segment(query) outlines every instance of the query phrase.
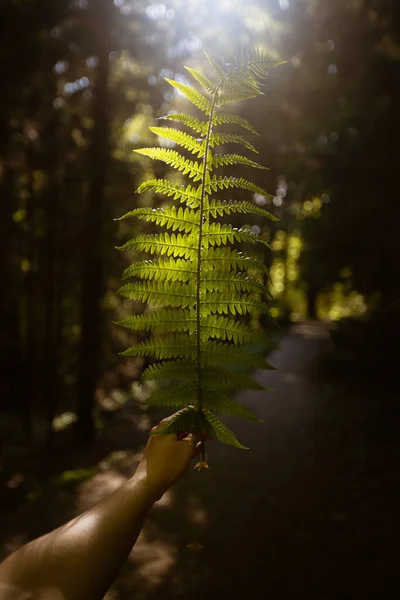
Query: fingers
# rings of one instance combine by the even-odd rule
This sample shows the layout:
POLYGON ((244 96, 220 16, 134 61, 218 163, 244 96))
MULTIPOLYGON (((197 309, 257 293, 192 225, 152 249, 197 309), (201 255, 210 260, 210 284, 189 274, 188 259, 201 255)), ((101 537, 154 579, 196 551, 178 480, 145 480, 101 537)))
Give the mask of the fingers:
POLYGON ((197 445, 198 442, 199 444, 200 437, 196 434, 192 433, 188 433, 182 440, 183 441, 190 445, 192 449, 195 449, 197 445))

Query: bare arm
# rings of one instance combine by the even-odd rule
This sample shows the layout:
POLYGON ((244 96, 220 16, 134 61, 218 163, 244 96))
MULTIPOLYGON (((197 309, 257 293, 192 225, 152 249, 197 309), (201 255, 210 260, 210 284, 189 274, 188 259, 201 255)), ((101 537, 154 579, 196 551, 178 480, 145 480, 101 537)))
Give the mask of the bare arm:
MULTIPOLYGON (((164 493, 186 470, 191 460, 198 451, 196 447, 198 440, 193 434, 179 441, 176 435, 156 435, 150 437, 141 462, 134 476, 119 488, 91 509, 54 531, 25 545, 5 560, 0 566, 0 583, 16 587, 33 598, 43 600, 101 600, 116 577, 129 554, 141 530, 144 520, 155 501, 161 498, 164 493)), ((10 600, 15 598, 10 594, 10 600)))

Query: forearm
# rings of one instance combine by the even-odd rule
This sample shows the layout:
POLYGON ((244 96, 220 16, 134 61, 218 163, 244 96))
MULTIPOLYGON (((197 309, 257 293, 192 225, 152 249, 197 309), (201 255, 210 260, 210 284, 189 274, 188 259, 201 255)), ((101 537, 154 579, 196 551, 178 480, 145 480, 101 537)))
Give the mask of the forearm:
POLYGON ((149 486, 145 476, 137 472, 133 478, 90 510, 57 530, 32 542, 15 553, 0 566, 0 582, 17 584, 23 591, 41 591, 40 598, 44 600, 57 597, 64 600, 101 600, 127 558, 139 534, 146 516, 160 493, 149 486))

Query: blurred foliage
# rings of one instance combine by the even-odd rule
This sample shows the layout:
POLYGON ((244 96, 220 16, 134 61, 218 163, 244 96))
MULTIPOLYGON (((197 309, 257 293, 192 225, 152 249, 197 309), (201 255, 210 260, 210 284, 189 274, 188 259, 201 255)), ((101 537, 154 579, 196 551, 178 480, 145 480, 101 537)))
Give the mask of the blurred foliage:
MULTIPOLYGON (((254 202, 279 216, 280 222, 262 230, 277 248, 274 257, 260 256, 271 269, 274 315, 288 314, 298 321, 306 316, 337 319, 355 314, 390 314, 397 324, 400 275, 398 232, 400 204, 397 197, 400 88, 396 82, 400 56, 400 4, 395 0, 342 0, 333 3, 322 0, 217 0, 165 0, 61 0, 3 1, 0 8, 0 195, 2 202, 0 237, 2 295, 0 299, 0 390, 3 437, 26 440, 33 436, 52 444, 54 418, 63 413, 76 413, 80 441, 93 437, 102 399, 137 379, 144 364, 119 358, 118 352, 136 339, 112 326, 113 319, 126 317, 133 307, 114 295, 121 270, 138 256, 123 257, 113 249, 127 237, 127 223, 112 220, 139 206, 161 206, 159 199, 148 194, 137 198, 133 192, 144 179, 171 176, 169 169, 131 152, 136 148, 160 143, 147 130, 162 116, 185 105, 182 96, 169 90, 164 77, 185 81, 184 64, 201 69, 205 66, 203 51, 228 59, 243 46, 260 48, 288 61, 286 66, 270 76, 263 105, 244 107, 240 115, 250 120, 261 134, 260 156, 271 171, 258 173, 256 184, 272 192, 274 198, 254 197, 254 202), (17 415, 20 429, 8 427, 10 415, 17 415)), ((137 232, 151 233, 155 228, 143 222, 137 232)), ((236 226, 246 225, 239 215, 236 226)))

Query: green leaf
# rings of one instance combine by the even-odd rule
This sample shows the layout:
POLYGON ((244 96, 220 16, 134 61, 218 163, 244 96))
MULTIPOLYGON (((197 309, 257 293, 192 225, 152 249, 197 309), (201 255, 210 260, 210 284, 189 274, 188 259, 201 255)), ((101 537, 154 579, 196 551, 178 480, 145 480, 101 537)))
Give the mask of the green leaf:
POLYGON ((212 413, 210 412, 205 412, 204 415, 210 426, 216 438, 220 441, 226 444, 231 445, 237 448, 242 449, 248 450, 249 448, 241 444, 237 439, 235 435, 231 430, 227 428, 225 424, 212 413))
POLYGON ((237 345, 251 340, 253 332, 250 328, 243 324, 223 316, 215 315, 210 315, 207 319, 206 324, 201 326, 201 335, 203 340, 208 340, 209 337, 232 341, 237 345))
POLYGON ((154 391, 145 401, 144 403, 148 405, 161 406, 186 406, 189 404, 195 405, 197 401, 197 386, 195 382, 186 382, 186 383, 174 386, 168 389, 154 391))
POLYGON ((202 111, 208 115, 211 111, 212 102, 202 94, 190 86, 177 81, 165 78, 168 83, 176 89, 182 94, 193 104, 202 111))
POLYGON ((237 125, 249 131, 258 136, 259 134, 247 120, 239 116, 234 114, 217 111, 213 117, 213 125, 226 124, 230 124, 237 125))
POLYGON ((193 407, 188 407, 181 410, 162 422, 152 434, 154 435, 163 434, 171 434, 185 432, 190 432, 210 434, 211 428, 208 422, 203 415, 193 407))
POLYGON ((159 160, 173 167, 179 171, 193 179, 195 182, 201 179, 203 173, 202 164, 191 160, 187 159, 176 151, 171 149, 159 148, 145 148, 134 150, 137 153, 146 156, 155 160, 159 160))
POLYGON ((187 332, 192 336, 196 329, 197 321, 195 311, 179 309, 177 310, 159 310, 137 315, 130 316, 115 323, 121 326, 135 330, 152 330, 161 333, 181 332, 183 331, 187 332))
POLYGON ((278 221, 279 219, 267 211, 257 206, 245 201, 236 201, 232 200, 228 201, 223 201, 216 199, 210 199, 208 208, 204 212, 210 211, 209 212, 213 217, 222 216, 225 214, 235 213, 254 214, 262 216, 274 221, 278 221))
POLYGON ((216 248, 204 248, 202 251, 202 255, 201 259, 202 263, 202 269, 207 270, 218 269, 220 272, 237 268, 255 270, 260 270, 267 274, 268 274, 268 270, 262 262, 255 258, 251 257, 244 253, 228 247, 216 248))
POLYGON ((190 281, 194 284, 194 277, 196 273, 196 263, 182 259, 166 258, 162 258, 155 261, 149 260, 134 263, 125 270, 122 277, 124 279, 133 276, 149 279, 156 279, 159 281, 165 281, 165 280, 186 282, 190 281))
POLYGON ((229 177, 217 177, 215 174, 210 180, 210 181, 205 187, 207 193, 210 194, 211 190, 215 192, 219 190, 230 188, 237 188, 249 190, 260 195, 265 196, 271 196, 265 191, 261 188, 253 183, 243 178, 229 177))
POLYGON ((190 207, 194 208, 198 207, 200 203, 201 189, 190 185, 186 186, 179 186, 167 180, 159 179, 155 179, 153 180, 148 180, 142 183, 136 191, 138 193, 142 193, 148 191, 153 191, 159 194, 163 194, 173 198, 174 200, 178 200, 182 203, 187 202, 190 207))
POLYGON ((197 365, 195 361, 189 360, 175 360, 173 361, 166 361, 150 365, 144 370, 141 376, 141 381, 158 380, 165 380, 169 381, 174 380, 193 380, 197 374, 197 365))
POLYGON ((201 136, 205 136, 208 128, 208 121, 202 121, 192 115, 188 115, 184 113, 174 113, 163 116, 159 119, 171 120, 182 123, 201 135, 201 136))
POLYGON ((121 218, 135 217, 149 221, 168 228, 168 229, 184 231, 188 233, 198 230, 200 213, 187 208, 183 209, 182 207, 177 208, 174 206, 168 207, 154 208, 138 208, 131 211, 122 217, 121 218))
POLYGON ((241 315, 255 313, 268 313, 268 308, 266 304, 256 299, 252 296, 246 294, 238 295, 231 292, 209 292, 205 299, 201 299, 201 304, 200 308, 202 317, 206 317, 210 314, 214 313, 223 314, 239 314, 241 315))
POLYGON ((183 308, 191 308, 195 306, 196 300, 195 285, 178 282, 142 281, 144 282, 137 282, 129 283, 121 287, 117 292, 120 295, 129 299, 138 300, 142 302, 147 302, 155 307, 160 306, 167 306, 183 308))
POLYGON ((220 133, 216 133, 211 135, 210 140, 210 147, 212 148, 215 146, 222 145, 230 143, 234 143, 239 144, 254 152, 258 154, 258 150, 243 137, 239 135, 235 134, 220 133))
POLYGON ((257 163, 251 160, 246 157, 236 154, 226 154, 228 155, 220 154, 214 154, 212 158, 212 164, 214 168, 219 168, 223 166, 240 164, 251 167, 266 170, 268 170, 268 168, 257 163))
POLYGON ((243 227, 239 229, 234 228, 230 225, 221 224, 217 222, 213 222, 209 226, 207 230, 204 234, 204 248, 206 249, 210 246, 218 245, 219 246, 229 243, 239 242, 262 243, 268 247, 269 247, 268 243, 253 232, 249 228, 243 227))
POLYGON ((205 141, 201 139, 199 140, 188 134, 182 131, 177 130, 172 128, 162 127, 150 127, 149 129, 154 133, 160 137, 167 139, 172 142, 177 144, 188 150, 199 157, 204 156, 205 150, 205 141))
POLYGON ((250 410, 240 403, 233 400, 220 392, 211 391, 205 393, 203 403, 204 408, 219 412, 229 416, 238 417, 257 422, 261 422, 250 410))
POLYGON ((205 91, 212 95, 215 94, 216 88, 215 84, 209 79, 204 75, 197 70, 186 66, 185 68, 202 87, 205 91))
POLYGON ((153 356, 157 359, 181 358, 194 359, 196 356, 197 345, 195 339, 191 336, 184 334, 176 334, 176 335, 163 338, 146 340, 138 343, 121 353, 124 356, 144 356, 148 355, 153 356))
POLYGON ((194 242, 192 237, 179 234, 159 233, 161 234, 153 234, 138 236, 126 242, 123 246, 118 248, 123 251, 132 249, 159 254, 166 254, 186 258, 190 260, 197 260, 197 247, 194 242))

